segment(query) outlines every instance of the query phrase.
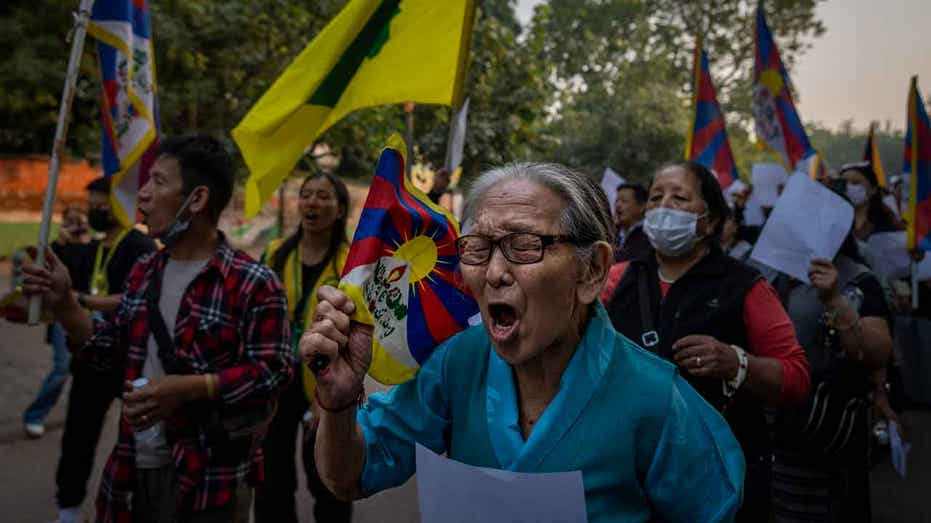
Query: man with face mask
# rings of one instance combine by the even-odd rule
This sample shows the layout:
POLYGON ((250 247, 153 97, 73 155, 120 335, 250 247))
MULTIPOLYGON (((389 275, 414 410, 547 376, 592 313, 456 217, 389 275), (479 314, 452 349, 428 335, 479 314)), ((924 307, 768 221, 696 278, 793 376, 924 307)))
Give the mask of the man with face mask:
POLYGON ((262 479, 261 441, 279 393, 290 381, 294 364, 284 291, 271 270, 231 247, 217 227, 221 213, 231 199, 234 182, 232 158, 219 141, 206 135, 163 139, 148 182, 138 191, 139 208, 152 235, 161 239, 166 249, 138 261, 130 272, 117 309, 102 319, 88 319, 69 290, 69 276, 52 253, 46 267, 24 266, 24 293, 40 294, 76 343, 84 345, 78 353, 100 367, 121 368, 124 381, 123 407, 117 444, 105 467, 97 503, 97 521, 109 522, 126 521, 159 523, 181 521, 195 523, 248 521, 252 495, 250 486, 262 479))
POLYGON ((83 262, 90 276, 89 291, 79 293, 76 298, 83 308, 92 311, 108 312, 116 309, 119 303, 121 289, 132 267, 141 256, 157 250, 155 243, 143 233, 131 227, 126 227, 114 216, 110 201, 110 178, 100 177, 88 184, 88 223, 91 228, 104 236, 91 242, 87 247, 83 262))
MULTIPOLYGON (((75 246, 64 260, 72 275, 80 275, 78 280, 71 279, 75 300, 84 312, 101 317, 102 313, 114 310, 120 301, 120 293, 132 267, 139 258, 156 250, 155 243, 136 229, 124 227, 113 215, 110 203, 110 178, 100 177, 88 184, 88 225, 103 236, 83 245, 75 246)), ((80 357, 71 359, 72 380, 56 477, 59 523, 79 521, 80 509, 86 495, 87 483, 93 468, 96 449, 110 403, 122 393, 122 377, 120 373, 98 368, 80 357)))

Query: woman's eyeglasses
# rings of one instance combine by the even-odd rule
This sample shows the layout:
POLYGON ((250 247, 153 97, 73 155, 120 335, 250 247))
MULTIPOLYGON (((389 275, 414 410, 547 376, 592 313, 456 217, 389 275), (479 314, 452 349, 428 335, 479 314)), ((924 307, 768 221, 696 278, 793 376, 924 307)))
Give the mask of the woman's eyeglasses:
POLYGON ((467 235, 459 237, 455 242, 461 263, 468 265, 481 265, 489 261, 496 246, 500 249, 505 259, 516 264, 529 264, 536 263, 542 260, 547 246, 557 243, 573 243, 574 239, 564 235, 542 235, 525 232, 509 233, 496 240, 479 235, 467 235))

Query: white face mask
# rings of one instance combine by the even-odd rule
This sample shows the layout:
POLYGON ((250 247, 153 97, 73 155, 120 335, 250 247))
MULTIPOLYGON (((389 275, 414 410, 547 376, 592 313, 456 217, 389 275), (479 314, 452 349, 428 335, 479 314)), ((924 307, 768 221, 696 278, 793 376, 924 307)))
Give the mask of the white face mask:
POLYGON ((846 195, 853 205, 854 207, 858 207, 867 201, 868 197, 867 193, 867 189, 864 185, 856 184, 847 184, 846 189, 846 195))
POLYGON ((700 216, 695 213, 663 207, 659 207, 646 212, 643 228, 652 246, 661 254, 672 257, 677 257, 689 253, 700 238, 697 232, 697 223, 700 216))

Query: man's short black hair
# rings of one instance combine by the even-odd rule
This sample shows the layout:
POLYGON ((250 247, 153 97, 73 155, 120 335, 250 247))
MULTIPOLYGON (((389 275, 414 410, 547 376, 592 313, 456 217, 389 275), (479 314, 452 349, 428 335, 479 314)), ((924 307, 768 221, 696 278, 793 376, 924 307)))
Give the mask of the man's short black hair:
POLYGON ((643 205, 647 202, 648 192, 646 188, 642 185, 638 183, 624 183, 619 185, 617 189, 618 194, 622 190, 631 190, 638 204, 643 205))
POLYGON ((206 207, 207 216, 214 224, 218 222, 220 215, 231 199, 234 185, 234 173, 231 155, 219 140, 209 135, 187 135, 164 138, 159 145, 159 155, 165 155, 175 158, 178 162, 183 183, 182 192, 186 197, 198 186, 207 186, 210 194, 206 207))
POLYGON ((109 195, 111 186, 110 177, 100 177, 93 180, 86 185, 86 190, 90 192, 94 192, 103 193, 109 195))

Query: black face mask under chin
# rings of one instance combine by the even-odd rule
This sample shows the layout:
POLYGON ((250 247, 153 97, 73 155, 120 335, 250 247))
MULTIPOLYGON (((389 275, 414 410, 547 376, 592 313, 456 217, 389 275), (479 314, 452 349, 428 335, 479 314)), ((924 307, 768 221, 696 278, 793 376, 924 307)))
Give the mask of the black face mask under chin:
POLYGON ((166 248, 171 246, 176 243, 185 232, 190 229, 192 217, 188 211, 188 208, 192 202, 195 193, 193 191, 185 200, 176 214, 174 221, 168 229, 160 235, 160 240, 166 248))

